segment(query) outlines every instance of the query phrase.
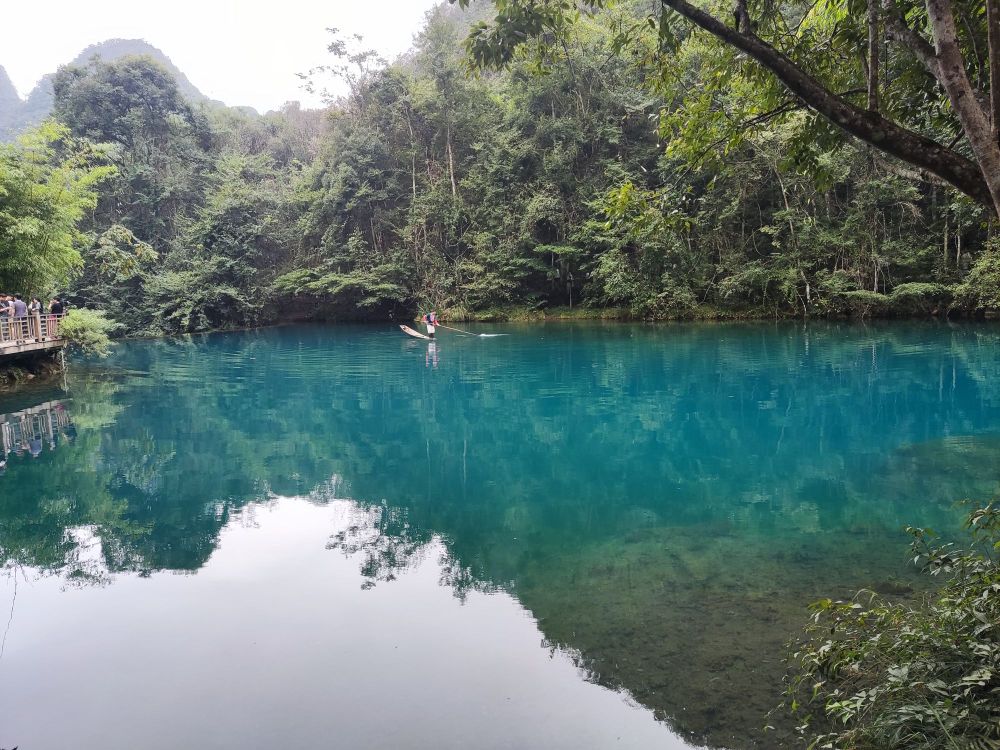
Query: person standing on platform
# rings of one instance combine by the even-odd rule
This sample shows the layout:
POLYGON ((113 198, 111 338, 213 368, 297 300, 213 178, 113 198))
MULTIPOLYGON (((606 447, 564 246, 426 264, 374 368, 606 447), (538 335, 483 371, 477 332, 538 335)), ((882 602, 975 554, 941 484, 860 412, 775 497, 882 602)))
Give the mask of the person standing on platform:
POLYGON ((38 297, 32 297, 27 306, 29 319, 29 327, 32 332, 32 337, 37 340, 41 340, 41 324, 40 317, 42 309, 42 305, 38 297))
POLYGON ((27 314, 27 306, 18 294, 15 294, 11 306, 13 312, 12 316, 18 342, 21 343, 28 337, 27 314))

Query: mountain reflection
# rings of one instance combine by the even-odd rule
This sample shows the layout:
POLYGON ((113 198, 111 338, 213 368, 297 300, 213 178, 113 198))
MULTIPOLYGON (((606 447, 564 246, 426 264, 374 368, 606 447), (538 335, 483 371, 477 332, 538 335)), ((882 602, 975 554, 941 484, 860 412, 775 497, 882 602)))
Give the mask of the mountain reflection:
POLYGON ((790 726, 762 739, 763 716, 779 699, 784 643, 800 624, 809 600, 866 586, 902 593, 919 582, 907 566, 901 524, 913 522, 949 529, 957 517, 951 501, 993 491, 1000 476, 1000 365, 994 328, 903 327, 787 326, 535 326, 501 339, 441 341, 435 367, 427 367, 427 350, 376 329, 308 327, 122 345, 110 365, 77 375, 67 397, 30 407, 29 434, 43 436, 37 460, 14 455, 0 484, 0 556, 6 562, 72 578, 102 580, 121 572, 198 571, 217 548, 222 529, 248 506, 292 494, 319 503, 353 497, 352 521, 328 546, 358 559, 364 587, 388 584, 442 543, 442 581, 460 597, 470 590, 508 590, 536 617, 549 645, 573 653, 591 680, 627 691, 681 733, 717 746, 738 747, 789 740, 790 726), (100 549, 100 574, 91 557, 100 549))

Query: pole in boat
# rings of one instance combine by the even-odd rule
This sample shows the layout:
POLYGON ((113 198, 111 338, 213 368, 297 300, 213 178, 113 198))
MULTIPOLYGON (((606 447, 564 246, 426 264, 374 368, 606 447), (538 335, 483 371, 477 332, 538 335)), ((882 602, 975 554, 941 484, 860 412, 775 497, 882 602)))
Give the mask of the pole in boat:
POLYGON ((490 338, 510 335, 505 333, 478 333, 478 334, 446 326, 437 322, 438 327, 457 332, 464 335, 483 338, 490 338))
POLYGON ((453 331, 460 333, 464 335, 472 336, 476 336, 480 334, 475 334, 470 332, 446 326, 438 322, 437 325, 438 327, 453 331))

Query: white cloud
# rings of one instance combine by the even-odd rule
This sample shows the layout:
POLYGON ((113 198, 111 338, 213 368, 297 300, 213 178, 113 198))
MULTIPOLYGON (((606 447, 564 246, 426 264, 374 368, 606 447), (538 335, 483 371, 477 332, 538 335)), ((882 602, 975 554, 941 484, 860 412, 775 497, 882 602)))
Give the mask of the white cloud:
POLYGON ((407 49, 435 0, 328 0, 174 0, 170 4, 135 0, 51 0, 45 3, 7 0, 0 11, 0 62, 22 95, 26 95, 41 76, 76 57, 86 46, 111 38, 141 38, 160 48, 206 96, 234 105, 250 105, 262 111, 276 108, 288 100, 297 99, 309 106, 319 102, 302 91, 297 75, 327 61, 328 26, 364 35, 366 44, 391 59, 407 49))

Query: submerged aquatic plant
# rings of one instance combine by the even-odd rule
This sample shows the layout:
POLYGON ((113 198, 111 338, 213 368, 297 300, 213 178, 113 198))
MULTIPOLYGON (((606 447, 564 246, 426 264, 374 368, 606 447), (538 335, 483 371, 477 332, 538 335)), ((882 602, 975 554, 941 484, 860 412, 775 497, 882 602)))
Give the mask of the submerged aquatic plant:
POLYGON ((1000 749, 1000 565, 996 559, 1000 544, 1000 505, 992 503, 971 513, 966 524, 972 536, 972 545, 963 551, 950 544, 939 544, 931 529, 907 528, 913 538, 914 562, 930 575, 947 578, 941 587, 915 604, 888 601, 872 591, 860 591, 851 602, 824 600, 814 603, 804 642, 792 658, 793 670, 785 694, 785 704, 801 723, 799 729, 813 748, 1000 749))

